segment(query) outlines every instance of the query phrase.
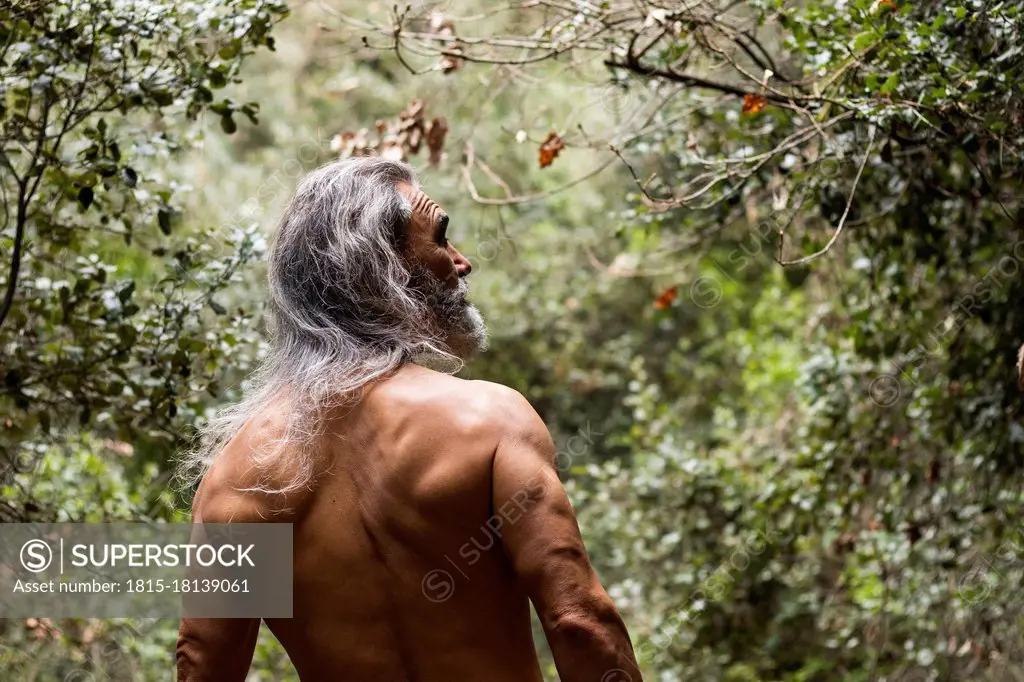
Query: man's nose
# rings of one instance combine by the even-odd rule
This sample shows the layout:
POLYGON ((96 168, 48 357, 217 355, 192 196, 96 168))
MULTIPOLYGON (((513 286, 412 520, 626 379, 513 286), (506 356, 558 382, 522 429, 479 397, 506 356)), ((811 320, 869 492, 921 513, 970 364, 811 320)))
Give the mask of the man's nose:
POLYGON ((459 277, 464 277, 469 275, 472 271, 472 267, 468 259, 461 254, 454 246, 451 246, 453 254, 453 261, 455 265, 456 271, 459 277))

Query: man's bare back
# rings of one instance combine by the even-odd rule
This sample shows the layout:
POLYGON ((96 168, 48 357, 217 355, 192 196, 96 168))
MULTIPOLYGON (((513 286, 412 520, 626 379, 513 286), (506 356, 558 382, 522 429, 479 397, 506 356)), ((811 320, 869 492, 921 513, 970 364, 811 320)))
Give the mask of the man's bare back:
MULTIPOLYGON (((279 433, 272 413, 242 431, 201 484, 193 510, 196 522, 288 521, 294 524, 294 618, 268 620, 266 624, 286 649, 302 680, 449 681, 529 682, 542 679, 532 639, 528 593, 532 588, 549 634, 564 680, 600 680, 607 671, 626 668, 632 656, 623 625, 592 571, 553 465, 554 448, 542 423, 523 398, 508 388, 484 382, 462 380, 410 364, 373 387, 358 405, 340 410, 323 435, 327 470, 312 490, 289 497, 286 512, 255 495, 235 491, 254 482, 247 480, 249 450, 279 433)), ((179 644, 179 666, 187 671, 193 662, 190 644, 223 628, 246 629, 245 645, 238 648, 239 668, 249 668, 258 622, 196 619, 179 644)), ((222 656, 220 647, 203 647, 222 656)))
MULTIPOLYGON (((219 450, 196 493, 192 510, 195 522, 284 522, 293 524, 293 618, 265 621, 291 658, 303 682, 350 680, 356 682, 539 682, 542 678, 531 633, 530 602, 540 618, 561 679, 567 682, 641 682, 625 626, 591 566, 573 512, 554 465, 555 448, 544 423, 522 395, 499 384, 464 380, 406 361, 362 384, 347 405, 316 413, 316 438, 295 441, 291 392, 320 378, 303 376, 301 363, 277 396, 265 401, 219 450), (284 443, 272 465, 254 463, 253 454, 273 443, 284 443), (315 475, 295 492, 296 469, 295 462, 315 462, 315 475)), ((280 330, 275 344, 300 348, 303 362, 339 338, 347 354, 377 364, 388 342, 399 345, 409 336, 421 347, 470 348, 480 326, 462 291, 471 266, 445 237, 448 217, 424 194, 408 182, 381 186, 382 181, 405 170, 390 162, 365 160, 320 170, 298 192, 278 245, 279 297, 296 310, 277 309, 278 324, 296 322, 291 342, 280 330), (348 300, 359 291, 334 287, 346 277, 361 277, 360 291, 379 287, 372 277, 395 264, 368 246, 360 257, 380 260, 376 269, 326 271, 318 289, 302 289, 322 269, 323 239, 346 239, 320 217, 337 212, 352 232, 378 228, 358 223, 367 212, 346 215, 329 194, 378 206, 394 199, 395 190, 407 198, 410 210, 397 245, 423 292, 415 295, 424 310, 408 329, 395 317, 377 342, 363 339, 379 331, 389 312, 408 303, 402 290, 380 288, 395 301, 348 300), (295 264, 283 259, 298 252, 295 264)), ((228 682, 245 680, 253 653, 260 620, 184 618, 177 647, 178 682, 228 682)), ((320 366, 340 383, 349 375, 342 358, 320 366)))

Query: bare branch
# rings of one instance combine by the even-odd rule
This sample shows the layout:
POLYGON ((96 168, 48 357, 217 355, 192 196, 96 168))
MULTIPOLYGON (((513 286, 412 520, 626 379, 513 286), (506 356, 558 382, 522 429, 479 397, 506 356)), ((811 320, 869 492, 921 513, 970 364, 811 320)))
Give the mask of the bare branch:
POLYGON ((463 177, 472 198, 478 203, 485 205, 514 205, 532 202, 554 195, 581 183, 599 174, 611 165, 614 159, 610 159, 589 172, 577 178, 555 188, 530 194, 511 196, 501 199, 481 196, 472 180, 472 169, 476 164, 475 153, 471 144, 467 144, 466 161, 462 169, 463 177))
POLYGON ((823 248, 816 252, 794 260, 788 261, 779 260, 780 265, 786 266, 803 264, 814 260, 828 252, 837 241, 842 231, 853 201, 860 179, 871 153, 876 131, 876 127, 872 124, 870 128, 868 145, 856 176, 843 213, 835 232, 829 241, 823 248))
POLYGON ((642 76, 660 78, 672 82, 680 83, 688 86, 702 88, 742 97, 749 93, 749 89, 743 89, 729 84, 712 81, 695 76, 657 68, 643 64, 638 61, 634 63, 617 61, 609 59, 603 62, 608 67, 625 69, 642 76))

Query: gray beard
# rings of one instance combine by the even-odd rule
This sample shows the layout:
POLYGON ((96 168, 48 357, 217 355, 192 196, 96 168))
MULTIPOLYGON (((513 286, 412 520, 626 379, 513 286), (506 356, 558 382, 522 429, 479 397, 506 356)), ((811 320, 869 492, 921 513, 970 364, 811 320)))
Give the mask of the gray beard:
POLYGON ((430 326, 434 328, 438 338, 449 350, 455 356, 464 361, 487 349, 487 335, 485 323, 479 310, 467 300, 468 286, 465 278, 459 278, 457 289, 448 289, 443 282, 422 266, 417 264, 410 267, 411 281, 409 286, 422 296, 433 314, 430 326))

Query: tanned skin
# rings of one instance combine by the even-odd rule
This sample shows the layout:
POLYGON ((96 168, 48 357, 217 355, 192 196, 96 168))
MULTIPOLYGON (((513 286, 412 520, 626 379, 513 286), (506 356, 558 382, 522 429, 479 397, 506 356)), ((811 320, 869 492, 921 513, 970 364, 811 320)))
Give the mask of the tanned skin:
MULTIPOLYGON (((250 448, 282 434, 281 406, 273 406, 252 421, 233 440, 202 481, 192 507, 195 522, 289 522, 294 524, 293 618, 265 620, 285 648, 303 682, 542 682, 532 637, 529 605, 532 600, 564 682, 641 682, 626 627, 592 568, 572 508, 554 467, 555 447, 543 422, 524 397, 508 387, 481 381, 466 381, 409 363, 367 389, 359 403, 330 416, 320 443, 325 469, 313 489, 279 499, 235 490, 253 484, 250 448)), ((177 649, 178 682, 242 682, 249 670, 259 627, 259 619, 182 619, 177 649)), ((413 202, 413 215, 405 235, 403 257, 420 263, 453 287, 472 267, 446 238, 447 215, 421 191, 405 183, 398 188, 413 202)))

